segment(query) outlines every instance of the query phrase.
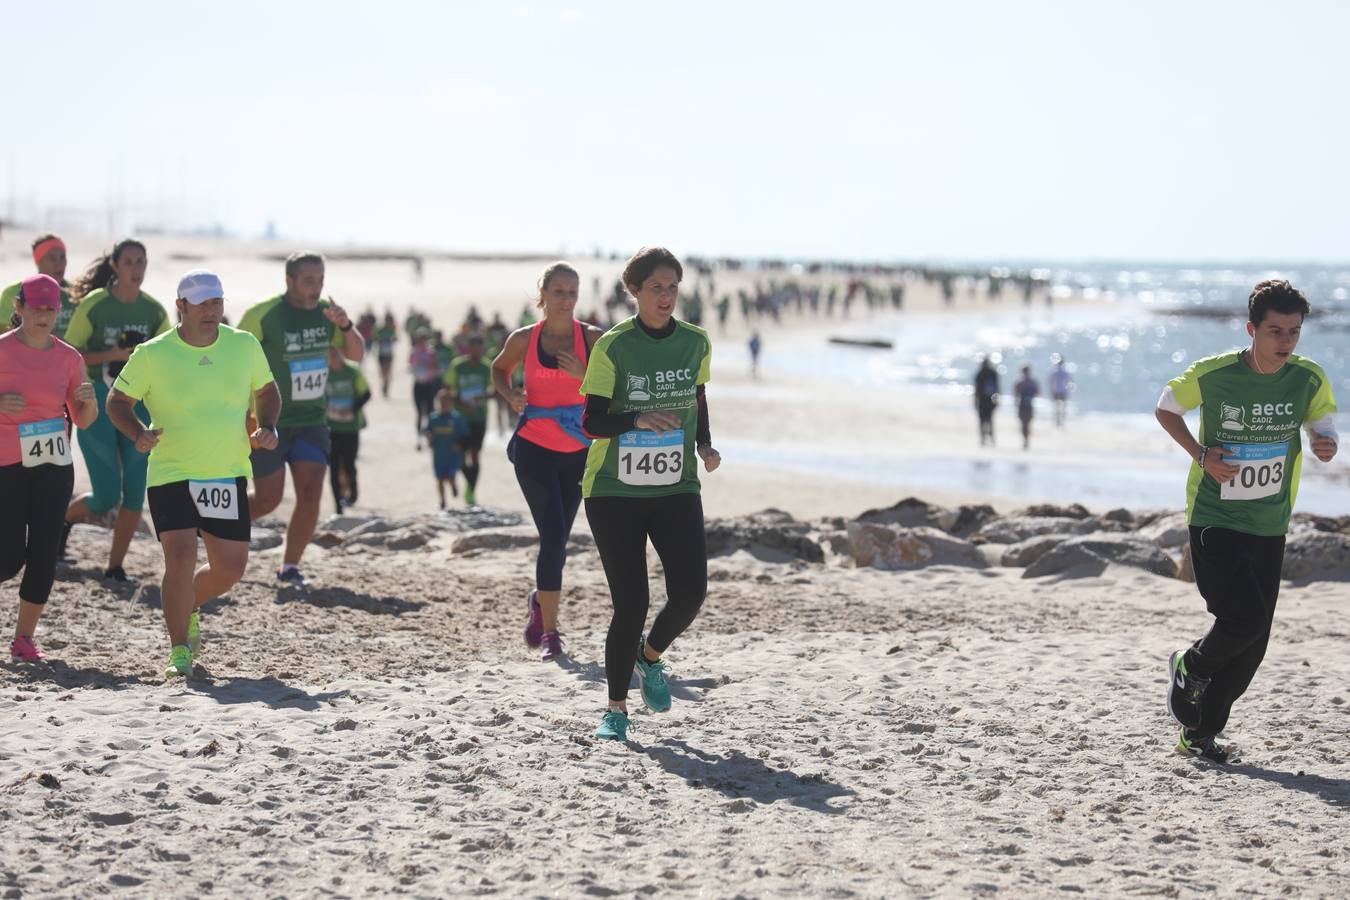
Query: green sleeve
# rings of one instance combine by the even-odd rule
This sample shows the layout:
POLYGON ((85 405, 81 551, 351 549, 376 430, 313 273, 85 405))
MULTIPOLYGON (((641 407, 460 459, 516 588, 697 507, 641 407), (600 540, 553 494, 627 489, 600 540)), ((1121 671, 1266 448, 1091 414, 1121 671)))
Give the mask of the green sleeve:
POLYGON ((143 400, 150 388, 152 371, 152 362, 149 354, 143 351, 142 347, 137 347, 132 353, 114 382, 114 389, 137 401, 143 400))
POLYGON ((710 369, 712 352, 711 349, 711 340, 705 336, 705 349, 704 353, 697 377, 696 384, 700 385, 707 384, 710 379, 710 369))
POLYGON ((157 336, 166 332, 170 329, 171 325, 169 316, 166 308, 161 304, 155 301, 161 312, 161 320, 159 325, 153 336, 157 336))
POLYGON ((1201 405, 1202 401, 1199 379, 1198 365, 1193 364, 1181 375, 1171 379, 1168 383, 1177 402, 1185 409, 1193 409, 1201 405))
POLYGON ((362 371, 358 368, 355 373, 355 392, 357 396, 370 392, 369 384, 362 371))
POLYGON ((238 325, 238 329, 250 333, 260 342, 263 338, 263 327, 262 323, 263 315, 262 308, 263 304, 258 304, 246 310, 238 325))
POLYGON ((253 339, 249 343, 251 382, 251 390, 255 393, 274 381, 270 365, 262 348, 256 337, 250 334, 253 339))
POLYGON ((90 312, 98 302, 89 302, 86 297, 77 307, 72 315, 63 339, 73 347, 82 351, 88 349, 88 344, 93 335, 93 327, 90 318, 90 312))
POLYGON ((8 330, 10 322, 16 308, 16 298, 22 282, 7 286, 0 294, 0 332, 8 330))
POLYGON ((596 344, 591 353, 580 391, 584 395, 593 395, 613 398, 615 394, 616 368, 608 353, 608 343, 603 341, 596 344))
POLYGON ((1333 395, 1330 381, 1326 378, 1325 373, 1321 373, 1321 383, 1315 392, 1309 407, 1305 420, 1307 422, 1315 422, 1337 411, 1336 403, 1333 395))
POLYGON ((458 362, 451 364, 443 378, 443 384, 457 390, 458 388, 458 362))

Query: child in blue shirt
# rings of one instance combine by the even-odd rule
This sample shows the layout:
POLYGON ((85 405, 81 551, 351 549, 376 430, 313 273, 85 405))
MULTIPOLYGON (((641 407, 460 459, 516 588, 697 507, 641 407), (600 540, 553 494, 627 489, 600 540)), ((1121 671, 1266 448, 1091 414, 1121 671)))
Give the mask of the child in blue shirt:
POLYGON ((462 466, 464 458, 463 443, 469 439, 471 433, 468 421, 454 406, 452 391, 443 388, 436 396, 437 410, 429 416, 427 425, 424 430, 432 450, 433 467, 442 511, 447 507, 446 490, 447 483, 453 496, 458 497, 456 476, 462 466))

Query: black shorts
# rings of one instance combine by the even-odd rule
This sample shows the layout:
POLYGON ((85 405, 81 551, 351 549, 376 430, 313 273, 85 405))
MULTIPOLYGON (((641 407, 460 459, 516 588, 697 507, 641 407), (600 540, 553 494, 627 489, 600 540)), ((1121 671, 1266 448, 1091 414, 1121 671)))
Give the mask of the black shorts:
POLYGON ((225 540, 249 542, 251 535, 251 519, 249 511, 246 477, 199 481, 181 481, 150 487, 147 492, 148 504, 157 535, 176 530, 191 529, 225 540))
POLYGON ((468 423, 470 433, 468 438, 464 443, 464 447, 466 451, 470 450, 475 451, 481 450, 484 442, 487 426, 486 421, 480 422, 471 422, 468 423))

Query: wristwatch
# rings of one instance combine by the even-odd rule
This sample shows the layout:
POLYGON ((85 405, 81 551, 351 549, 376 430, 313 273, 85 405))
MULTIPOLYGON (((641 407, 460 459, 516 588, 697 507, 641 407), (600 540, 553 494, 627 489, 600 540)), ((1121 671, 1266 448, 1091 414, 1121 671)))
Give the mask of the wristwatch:
POLYGON ((1205 464, 1205 460, 1210 449, 1207 445, 1201 445, 1197 457, 1197 464, 1203 469, 1205 464))

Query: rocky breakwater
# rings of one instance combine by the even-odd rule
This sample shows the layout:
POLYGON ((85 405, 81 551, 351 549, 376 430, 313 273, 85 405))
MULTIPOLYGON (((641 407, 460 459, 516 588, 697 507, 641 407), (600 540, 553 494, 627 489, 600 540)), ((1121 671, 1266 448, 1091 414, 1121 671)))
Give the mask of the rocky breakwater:
MULTIPOLYGON (((1111 564, 1139 568, 1163 577, 1190 579, 1188 529, 1183 512, 1168 510, 1134 511, 1122 508, 1096 515, 1080 505, 1033 505, 1003 516, 985 504, 945 508, 909 497, 890 507, 870 510, 852 519, 836 517, 801 522, 782 510, 769 509, 747 516, 709 520, 707 528, 709 557, 743 551, 765 561, 900 570, 942 565, 981 568, 996 566, 1022 569, 1022 577, 1088 577, 1101 574, 1111 564)), ((1350 517, 1332 518, 1298 514, 1292 522, 1286 553, 1285 578, 1297 580, 1350 580, 1350 517)))

